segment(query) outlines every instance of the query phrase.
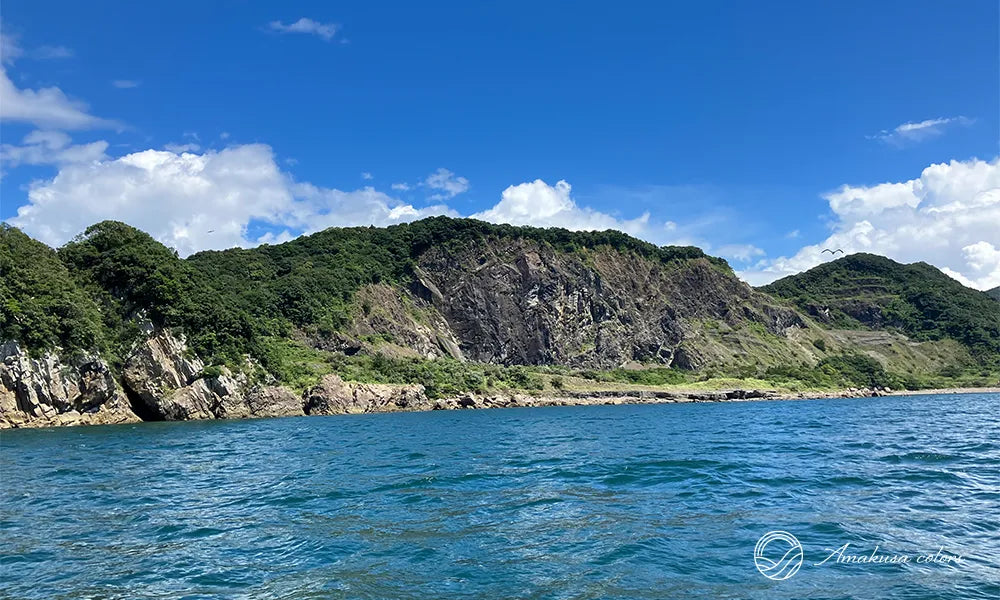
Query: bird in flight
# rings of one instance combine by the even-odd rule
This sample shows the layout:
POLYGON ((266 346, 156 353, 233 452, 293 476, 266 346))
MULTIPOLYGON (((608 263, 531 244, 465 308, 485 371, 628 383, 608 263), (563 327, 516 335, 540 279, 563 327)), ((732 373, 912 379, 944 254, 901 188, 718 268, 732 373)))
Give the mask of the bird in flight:
POLYGON ((208 230, 207 233, 209 234, 214 233, 215 230, 214 229, 212 230, 208 230))
POLYGON ((841 249, 832 250, 827 248, 828 249, 823 249, 821 253, 825 253, 828 252, 832 254, 830 255, 834 255, 839 252, 839 253, 843 254, 845 252, 841 249))

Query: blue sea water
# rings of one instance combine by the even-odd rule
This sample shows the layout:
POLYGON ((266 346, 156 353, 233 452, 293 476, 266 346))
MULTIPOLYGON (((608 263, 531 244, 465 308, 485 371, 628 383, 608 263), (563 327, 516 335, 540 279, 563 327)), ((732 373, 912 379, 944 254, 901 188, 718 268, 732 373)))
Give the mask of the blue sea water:
POLYGON ((772 402, 574 407, 293 418, 272 420, 164 423, 2 432, 0 440, 0 598, 35 598, 471 598, 864 598, 899 599, 1000 598, 1000 395, 971 394, 772 402), (801 542, 802 566, 788 580, 768 580, 755 567, 754 544, 770 530, 785 530, 801 542), (907 555, 908 564, 819 562, 844 543, 853 555, 907 555), (962 556, 961 563, 916 563, 917 557, 939 553, 962 556))

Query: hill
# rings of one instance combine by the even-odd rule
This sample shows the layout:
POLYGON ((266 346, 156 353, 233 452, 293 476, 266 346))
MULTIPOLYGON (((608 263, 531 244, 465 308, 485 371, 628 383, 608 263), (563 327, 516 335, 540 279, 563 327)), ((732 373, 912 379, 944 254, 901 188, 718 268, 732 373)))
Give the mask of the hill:
POLYGON ((996 300, 1000 301, 1000 286, 992 289, 984 292, 989 296, 996 300))
POLYGON ((996 380, 988 356, 996 357, 998 304, 981 293, 966 289, 927 265, 902 265, 874 256, 852 256, 756 291, 738 279, 725 261, 691 247, 658 247, 617 232, 576 232, 490 224, 473 220, 438 217, 386 228, 334 228, 278 245, 198 253, 185 259, 141 231, 119 222, 98 223, 56 251, 5 225, 0 234, 0 427, 27 423, 90 422, 300 414, 309 407, 404 406, 469 393, 565 394, 692 385, 710 389, 762 386, 789 391, 881 386, 982 385, 996 380), (337 375, 351 383, 345 386, 327 379, 337 375), (399 391, 384 384, 418 386, 399 391))
MULTIPOLYGON (((238 364, 246 353, 268 365, 275 340, 306 339, 314 347, 354 350, 377 344, 426 358, 441 356, 502 364, 563 364, 587 367, 614 367, 632 361, 695 367, 724 360, 692 341, 707 319, 730 331, 754 324, 755 330, 774 335, 799 322, 799 316, 740 282, 725 262, 690 247, 658 247, 616 232, 581 232, 496 225, 471 220, 434 218, 393 227, 332 229, 276 246, 199 253, 185 260, 144 233, 121 223, 99 223, 59 250, 58 255, 77 284, 102 307, 105 325, 97 344, 119 356, 135 342, 138 320, 183 331, 195 353, 217 364, 238 364)), ((52 337, 24 342, 36 352, 52 345, 52 337)), ((89 340, 65 340, 62 346, 84 344, 89 340)))
POLYGON ((821 323, 833 328, 846 329, 898 330, 917 340, 938 340, 948 338, 958 340, 984 361, 995 363, 1000 355, 1000 305, 985 294, 966 287, 927 263, 902 264, 881 256, 861 253, 852 255, 820 265, 806 272, 784 278, 759 289, 769 294, 785 299, 821 323))

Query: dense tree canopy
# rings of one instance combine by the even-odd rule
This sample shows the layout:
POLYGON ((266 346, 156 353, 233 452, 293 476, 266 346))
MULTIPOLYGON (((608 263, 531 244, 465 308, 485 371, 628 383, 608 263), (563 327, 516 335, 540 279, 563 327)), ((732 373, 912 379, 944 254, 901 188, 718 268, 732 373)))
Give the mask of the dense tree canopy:
POLYGON ((30 238, 18 230, 3 223, 0 227, 0 330, 3 341, 16 340, 36 352, 57 346, 73 349, 100 349, 104 343, 100 312, 96 303, 77 284, 51 248, 30 238))
POLYGON ((980 356, 995 363, 1000 355, 1000 304, 984 293, 966 287, 927 263, 901 264, 881 256, 869 254, 855 254, 819 266, 800 274, 784 278, 762 288, 765 292, 790 300, 797 306, 836 327, 853 328, 860 327, 897 329, 916 339, 934 339, 951 338, 961 341, 980 356))

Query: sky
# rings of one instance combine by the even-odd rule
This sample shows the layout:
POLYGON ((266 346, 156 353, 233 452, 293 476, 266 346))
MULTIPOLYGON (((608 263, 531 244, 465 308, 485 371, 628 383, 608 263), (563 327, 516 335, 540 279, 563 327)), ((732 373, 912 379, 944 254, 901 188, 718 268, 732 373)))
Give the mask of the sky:
POLYGON ((691 244, 727 259, 739 276, 756 286, 831 259, 825 248, 881 253, 902 262, 926 261, 979 290, 1000 286, 1000 6, 994 1, 600 3, 594 2, 247 2, 93 3, 11 0, 0 15, 0 218, 55 248, 104 218, 138 226, 185 256, 201 250, 275 243, 333 226, 386 225, 441 214, 528 225, 621 230, 657 244, 691 244))

